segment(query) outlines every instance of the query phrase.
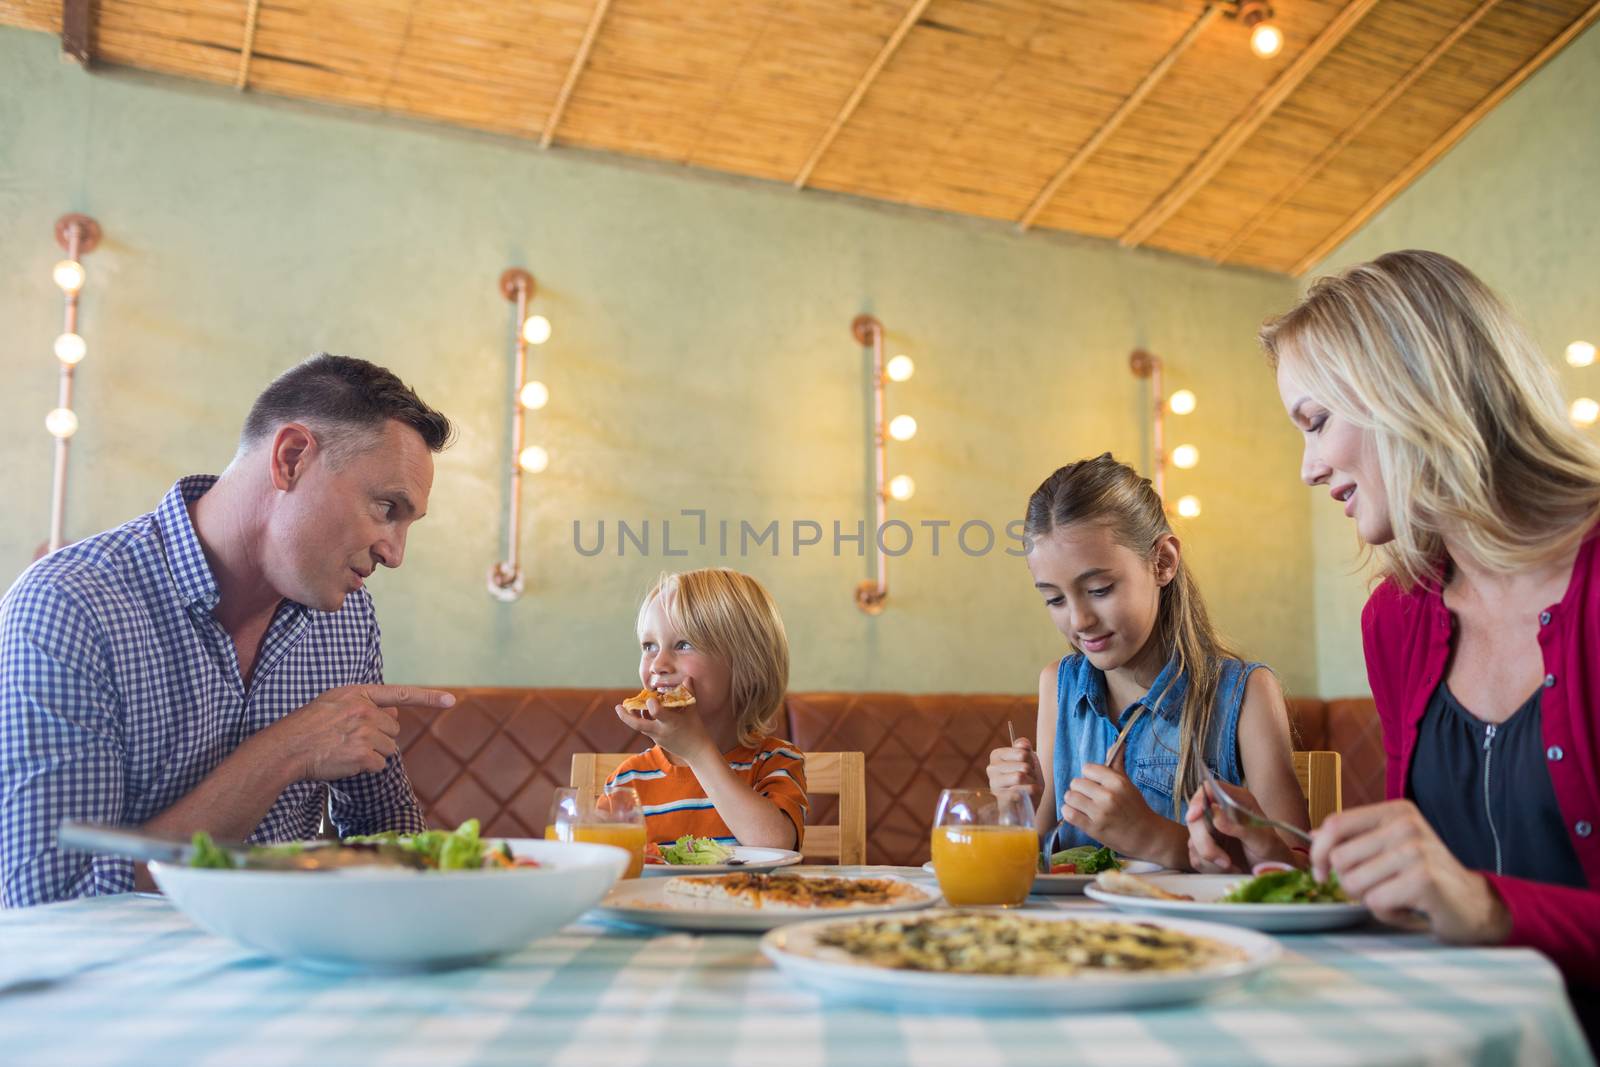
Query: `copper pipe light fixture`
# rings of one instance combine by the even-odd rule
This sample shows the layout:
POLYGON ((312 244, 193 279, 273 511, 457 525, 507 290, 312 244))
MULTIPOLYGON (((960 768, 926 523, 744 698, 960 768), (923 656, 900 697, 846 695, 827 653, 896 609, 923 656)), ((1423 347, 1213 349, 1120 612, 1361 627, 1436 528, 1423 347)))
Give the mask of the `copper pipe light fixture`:
MULTIPOLYGON (((1168 397, 1164 393, 1164 364, 1160 357, 1145 350, 1139 349, 1132 352, 1129 359, 1130 370, 1137 377, 1150 380, 1151 437, 1150 446, 1154 467, 1152 482, 1159 497, 1166 502, 1166 476, 1168 465, 1181 470, 1193 469, 1199 463, 1199 451, 1193 444, 1180 444, 1167 453, 1165 445, 1167 412, 1181 416, 1192 414, 1198 404, 1195 394, 1187 389, 1178 390, 1168 397)), ((1197 518, 1201 512, 1199 497, 1185 494, 1178 499, 1172 509, 1183 518, 1197 518)))
POLYGON ((883 356, 884 331, 881 322, 871 315, 861 314, 852 321, 851 334, 858 344, 869 350, 873 391, 873 423, 872 450, 874 477, 875 522, 873 537, 876 548, 876 579, 867 579, 858 584, 855 591, 855 602, 862 611, 870 615, 882 614, 888 597, 887 556, 882 540, 889 499, 905 502, 915 494, 915 483, 909 475, 899 474, 886 482, 886 449, 889 438, 901 442, 910 441, 917 432, 917 422, 910 414, 900 414, 885 422, 885 387, 888 382, 904 382, 914 374, 914 362, 904 354, 896 355, 885 364, 883 356))
POLYGON ((525 445, 525 420, 527 412, 542 409, 549 401, 549 389, 540 381, 527 379, 529 345, 543 345, 551 336, 551 325, 543 315, 528 315, 528 306, 536 291, 535 280, 529 272, 520 268, 509 268, 500 275, 498 289, 502 296, 515 304, 516 337, 515 342, 515 383, 512 395, 510 484, 508 498, 507 549, 505 559, 491 566, 487 579, 487 591, 498 600, 511 603, 521 596, 525 583, 520 554, 523 474, 537 474, 548 468, 550 456, 540 445, 525 445))
POLYGON ((47 550, 53 552, 63 546, 66 493, 70 440, 79 428, 79 419, 72 406, 75 369, 87 353, 86 341, 78 332, 78 309, 80 294, 88 278, 80 259, 96 248, 101 238, 101 229, 94 219, 82 214, 67 214, 58 219, 54 228, 55 239, 68 257, 56 263, 52 272, 54 282, 62 290, 64 301, 63 332, 54 340, 53 349, 59 365, 58 404, 45 417, 45 428, 55 439, 55 448, 50 531, 47 550))

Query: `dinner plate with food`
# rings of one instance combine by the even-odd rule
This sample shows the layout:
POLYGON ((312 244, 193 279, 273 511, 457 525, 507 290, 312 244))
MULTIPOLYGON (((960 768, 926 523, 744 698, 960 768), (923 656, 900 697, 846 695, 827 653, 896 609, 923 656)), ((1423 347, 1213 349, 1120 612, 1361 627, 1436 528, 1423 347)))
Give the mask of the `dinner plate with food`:
POLYGON ((1334 878, 1318 883, 1309 872, 1280 865, 1261 865, 1254 875, 1170 874, 1143 876, 1122 871, 1104 871, 1085 892, 1090 898, 1124 912, 1208 920, 1272 932, 1302 932, 1335 929, 1359 924, 1369 917, 1368 909, 1346 897, 1334 878))
POLYGON ((935 909, 906 915, 812 921, 775 929, 762 938, 761 949, 786 975, 828 998, 885 1007, 925 1011, 1008 1012, 1112 1010, 1191 1001, 1229 989, 1270 964, 1281 953, 1277 942, 1264 934, 1206 922, 1160 918, 1135 920, 1085 915, 1081 912, 935 909))
MULTIPOLYGON (((1097 875, 1103 870, 1116 869, 1139 875, 1155 873, 1165 869, 1155 863, 1118 857, 1110 848, 1091 845, 1084 845, 1056 852, 1050 858, 1050 871, 1036 874, 1031 893, 1045 895, 1064 895, 1083 894, 1086 887, 1094 882, 1097 875)), ((922 869, 931 874, 937 874, 932 861, 924 864, 922 869)))
POLYGON ((650 842, 645 847, 643 877, 672 877, 689 874, 711 874, 771 870, 801 863, 802 855, 797 851, 774 848, 722 844, 711 838, 686 835, 667 845, 650 842))
POLYGON ((171 839, 118 827, 67 823, 60 830, 62 842, 85 851, 144 859, 166 898, 200 927, 267 955, 313 966, 403 971, 461 965, 514 951, 565 926, 602 897, 629 865, 626 853, 609 845, 484 837, 475 818, 452 831, 430 830, 416 834, 385 833, 333 843, 317 841, 258 846, 214 841, 202 832, 188 839, 171 839))
POLYGON ((680 929, 762 931, 805 918, 823 915, 891 913, 929 907, 939 899, 932 889, 895 876, 848 877, 844 876, 740 871, 721 875, 701 875, 619 882, 590 914, 631 924, 680 929))

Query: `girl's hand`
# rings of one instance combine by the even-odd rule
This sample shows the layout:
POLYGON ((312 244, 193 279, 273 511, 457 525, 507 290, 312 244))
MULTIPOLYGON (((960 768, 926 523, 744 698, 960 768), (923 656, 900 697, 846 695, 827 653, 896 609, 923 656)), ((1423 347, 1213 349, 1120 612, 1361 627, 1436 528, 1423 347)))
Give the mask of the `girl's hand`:
POLYGON ((1151 857, 1158 853, 1157 844, 1170 822, 1150 809, 1143 796, 1126 775, 1123 757, 1120 752, 1112 765, 1084 764, 1082 777, 1073 779, 1062 799, 1061 816, 1069 823, 1118 853, 1139 857, 1151 857))
POLYGON ((1012 747, 1000 748, 992 751, 987 769, 987 775, 990 788, 995 793, 1017 791, 1024 792, 1036 807, 1044 791, 1042 765, 1028 738, 1017 738, 1012 747))
POLYGON ((654 696, 648 698, 646 708, 635 713, 620 704, 614 707, 619 719, 627 726, 649 737, 672 755, 691 763, 699 759, 721 756, 695 705, 680 707, 662 707, 654 696))
POLYGON ((1461 866, 1412 802, 1401 800, 1355 808, 1330 816, 1316 831, 1311 853, 1313 874, 1320 879, 1334 872, 1346 893, 1369 907, 1377 918, 1392 925, 1415 926, 1419 916, 1439 939, 1460 944, 1497 944, 1505 941, 1512 928, 1508 910, 1486 878, 1461 866))
MULTIPOLYGON (((1200 873, 1231 873, 1250 870, 1259 863, 1272 862, 1294 864, 1294 852, 1272 829, 1244 825, 1236 821, 1227 809, 1212 802, 1203 785, 1191 798, 1185 813, 1185 821, 1189 834, 1188 848, 1190 865, 1200 873), (1242 857, 1229 849, 1225 840, 1219 841, 1217 834, 1233 841, 1233 846, 1242 857)), ((1259 804, 1247 789, 1219 782, 1214 784, 1247 809, 1265 816, 1259 804)))

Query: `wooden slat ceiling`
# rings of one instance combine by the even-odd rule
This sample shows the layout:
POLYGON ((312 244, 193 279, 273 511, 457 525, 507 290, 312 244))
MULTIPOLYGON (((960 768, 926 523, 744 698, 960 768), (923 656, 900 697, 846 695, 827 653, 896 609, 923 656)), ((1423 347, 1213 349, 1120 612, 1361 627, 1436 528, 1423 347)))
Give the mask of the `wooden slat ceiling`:
MULTIPOLYGON (((1600 16, 1600 0, 1273 0, 1287 44, 1271 61, 1254 57, 1231 3, 1171 0, 476 0, 67 0, 68 10, 90 5, 92 61, 494 131, 554 146, 577 146, 1072 233, 1296 275, 1309 267, 1404 187, 1524 79, 1600 16)), ((60 34, 62 0, 0 0, 0 22, 60 34)))

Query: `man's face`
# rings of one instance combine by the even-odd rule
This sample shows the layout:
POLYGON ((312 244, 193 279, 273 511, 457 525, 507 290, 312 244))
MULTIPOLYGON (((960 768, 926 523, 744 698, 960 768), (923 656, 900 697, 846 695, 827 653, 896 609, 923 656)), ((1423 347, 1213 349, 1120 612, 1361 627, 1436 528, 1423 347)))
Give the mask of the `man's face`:
MULTIPOLYGON (((320 611, 337 611, 348 595, 358 590, 378 566, 397 568, 402 564, 408 527, 425 514, 433 476, 433 457, 420 435, 413 429, 393 420, 355 444, 356 453, 331 466, 326 453, 315 447, 304 453, 286 488, 280 488, 268 531, 264 570, 278 594, 320 611)), ((275 469, 282 470, 280 458, 274 457, 275 469)))

